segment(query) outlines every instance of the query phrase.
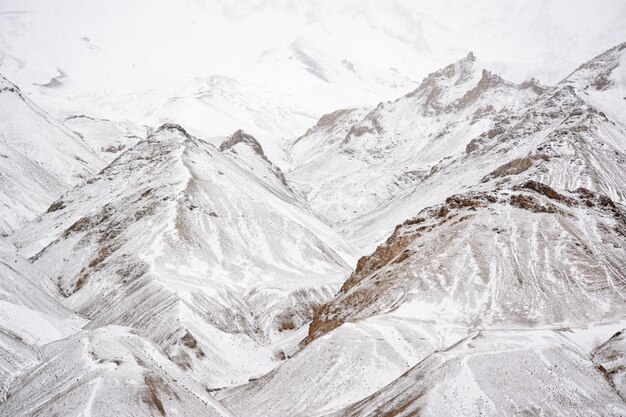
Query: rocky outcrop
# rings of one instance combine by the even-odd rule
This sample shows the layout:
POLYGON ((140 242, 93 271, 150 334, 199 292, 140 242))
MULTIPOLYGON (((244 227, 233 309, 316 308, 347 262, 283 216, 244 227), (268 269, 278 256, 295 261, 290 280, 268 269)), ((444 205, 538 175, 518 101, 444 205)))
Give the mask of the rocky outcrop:
POLYGON ((269 167, 273 173, 280 181, 284 186, 290 189, 290 187, 285 176, 280 168, 272 163, 266 156, 260 143, 253 136, 248 134, 241 130, 238 130, 232 135, 225 139, 221 144, 219 148, 220 152, 225 152, 229 150, 236 153, 236 145, 241 144, 250 147, 255 154, 269 165, 269 167))

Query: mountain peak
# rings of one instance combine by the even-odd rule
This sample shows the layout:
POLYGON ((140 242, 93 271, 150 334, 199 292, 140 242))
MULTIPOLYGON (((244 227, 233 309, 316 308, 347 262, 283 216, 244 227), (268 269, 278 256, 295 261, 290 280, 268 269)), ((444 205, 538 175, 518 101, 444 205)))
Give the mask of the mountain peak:
POLYGON ((581 65, 561 82, 561 84, 576 85, 580 88, 585 89, 591 87, 596 90, 605 90, 617 84, 621 84, 620 77, 615 75, 615 71, 618 67, 626 65, 626 53, 622 52, 626 49, 626 41, 611 48, 599 55, 581 65))
POLYGON ((241 155, 236 155, 237 151, 233 148, 240 143, 244 144, 250 148, 254 154, 260 158, 265 166, 269 168, 273 175, 291 192, 291 189, 281 169, 272 162, 265 154, 261 145, 255 137, 239 129, 223 141, 219 148, 220 152, 231 150, 231 157, 235 156, 242 168, 248 170, 254 171, 255 162, 252 160, 244 158, 246 162, 242 163, 240 159, 241 155))
POLYGON ((187 138, 191 138, 191 136, 183 127, 178 124, 174 123, 164 123, 157 129, 155 133, 163 132, 168 131, 176 131, 180 133, 186 137, 187 138))
MULTIPOLYGON (((516 85, 487 69, 478 61, 473 52, 469 52, 465 57, 430 74, 420 83, 419 87, 405 96, 405 98, 415 98, 421 101, 424 114, 435 114, 450 113, 467 107, 486 94, 502 86, 511 90, 522 89, 521 85, 516 85)), ((536 94, 540 94, 543 90, 538 87, 531 90, 536 94)))
POLYGON ((236 145, 240 143, 244 143, 252 148, 254 152, 267 161, 267 158, 261 145, 255 137, 245 132, 241 129, 239 129, 230 136, 225 139, 220 146, 219 150, 223 152, 224 151, 232 148, 236 145))

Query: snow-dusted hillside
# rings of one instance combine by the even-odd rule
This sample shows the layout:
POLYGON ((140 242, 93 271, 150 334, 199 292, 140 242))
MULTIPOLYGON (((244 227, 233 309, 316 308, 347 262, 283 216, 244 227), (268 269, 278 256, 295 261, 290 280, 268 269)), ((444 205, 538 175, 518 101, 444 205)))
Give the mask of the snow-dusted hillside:
POLYGON ((125 152, 105 169, 56 201, 49 211, 11 237, 25 255, 54 279, 68 307, 91 319, 90 327, 113 323, 132 327, 159 344, 174 361, 211 387, 231 385, 268 371, 275 365, 272 343, 310 319, 314 307, 330 298, 348 273, 349 249, 331 229, 315 217, 292 192, 253 138, 239 132, 224 142, 223 151, 189 135, 178 125, 164 125, 154 134, 125 152), (249 141, 236 143, 234 139, 246 137, 249 141))
POLYGON ((90 147, 56 120, 48 115, 22 94, 19 88, 0 75, 0 156, 2 160, 0 164, 0 234, 5 236, 26 223, 42 212, 66 189, 80 182, 90 174, 101 168, 105 165, 92 151, 90 147))
POLYGON ((47 343, 67 337, 79 330, 85 321, 63 307, 49 277, 37 270, 26 260, 20 257, 14 247, 4 239, 0 239, 0 301, 0 398, 3 402, 7 397, 7 389, 21 372, 39 362, 40 348, 47 343))
POLYGON ((570 341, 562 332, 536 330, 524 331, 480 331, 450 348, 432 355, 388 386, 364 400, 329 416, 364 416, 385 415, 408 416, 418 413, 425 416, 473 416, 482 415, 505 416, 534 415, 567 416, 623 416, 626 410, 623 399, 619 397, 600 370, 594 368, 588 354, 570 341))
POLYGON ((65 118, 61 123, 88 144, 98 157, 107 164, 113 161, 121 152, 137 143, 141 139, 146 137, 148 129, 139 127, 133 123, 128 121, 113 121, 106 119, 100 119, 82 114, 75 114, 65 118))
POLYGON ((153 344, 140 337, 130 329, 114 326, 106 326, 95 330, 83 331, 63 340, 46 345, 42 355, 42 363, 21 376, 12 387, 0 412, 7 416, 34 416, 75 415, 107 417, 120 416, 165 416, 169 415, 213 417, 233 417, 200 384, 178 367, 153 344))
POLYGON ((0 122, 0 127, 2 134, 2 143, 12 148, 42 167, 59 179, 74 186, 91 173, 105 165, 93 153, 88 145, 52 117, 47 114, 26 97, 22 93, 17 87, 2 76, 0 80, 0 111, 2 115, 0 122))

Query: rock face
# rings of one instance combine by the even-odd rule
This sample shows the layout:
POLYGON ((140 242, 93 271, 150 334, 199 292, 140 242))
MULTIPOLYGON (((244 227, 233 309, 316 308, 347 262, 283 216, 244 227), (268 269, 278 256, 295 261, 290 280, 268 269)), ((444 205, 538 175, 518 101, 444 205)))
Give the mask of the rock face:
POLYGON ((269 178, 264 172, 269 170, 271 174, 282 183, 273 187, 283 192, 284 187, 288 189, 289 195, 293 198, 290 187, 281 169, 272 163, 267 157, 260 143, 252 136, 240 130, 238 130, 222 142, 219 149, 228 155, 239 164, 241 168, 250 171, 256 176, 261 175, 262 179, 269 183, 275 182, 274 178, 269 178))
POLYGON ((156 133, 125 152, 110 165, 83 185, 65 194, 51 209, 11 238, 33 262, 53 278, 68 307, 91 319, 90 328, 111 324, 130 326, 160 345, 173 360, 213 388, 245 381, 274 367, 271 342, 300 326, 312 316, 312 308, 326 301, 349 269, 343 258, 348 250, 328 227, 312 216, 281 181, 265 182, 261 168, 269 175, 273 166, 261 157, 255 166, 257 178, 212 146, 187 134, 179 125, 163 125, 156 133), (295 305, 288 301, 291 296, 301 301, 295 305), (289 311, 283 311, 284 303, 293 304, 289 311))

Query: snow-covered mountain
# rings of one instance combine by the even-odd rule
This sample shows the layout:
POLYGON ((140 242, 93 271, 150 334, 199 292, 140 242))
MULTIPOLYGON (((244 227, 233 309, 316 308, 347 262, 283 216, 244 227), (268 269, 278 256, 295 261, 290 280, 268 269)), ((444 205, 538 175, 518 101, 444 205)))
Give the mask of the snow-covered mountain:
MULTIPOLYGON (((443 202, 450 195, 464 192, 479 183, 492 179, 507 182, 509 175, 524 172, 530 177, 557 189, 573 190, 582 187, 605 194, 616 202, 623 203, 626 173, 623 169, 626 153, 623 137, 626 131, 623 114, 626 110, 626 101, 615 97, 626 97, 626 82, 623 75, 626 70, 626 53, 622 43, 587 62, 555 86, 548 89, 517 117, 498 119, 491 128, 463 137, 465 146, 433 165, 429 173, 405 194, 396 195, 393 199, 370 213, 352 221, 345 229, 350 240, 366 251, 373 250, 372 244, 381 242, 396 225, 413 216, 421 209, 443 202), (606 76, 607 82, 598 87, 596 80, 606 76)), ((454 142, 447 147, 454 148, 454 142)))
POLYGON ((163 125, 158 131, 122 154, 106 168, 57 200, 48 211, 11 237, 22 253, 53 278, 68 307, 91 319, 90 328, 111 324, 130 326, 160 345, 173 360, 213 388, 240 382, 268 371, 274 366, 274 343, 310 319, 315 307, 330 298, 348 273, 351 257, 349 249, 329 227, 317 219, 292 191, 279 171, 264 155, 263 150, 253 137, 239 131, 223 142, 221 150, 190 135, 177 125, 163 125))
POLYGON ((582 0, 561 0, 528 2, 512 5, 507 0, 491 0, 460 4, 456 1, 394 0, 295 1, 291 0, 195 1, 148 0, 95 2, 28 0, 4 0, 0 6, 0 72, 22 87, 38 103, 61 119, 78 113, 113 120, 127 120, 156 127, 165 122, 176 122, 198 137, 225 136, 240 128, 257 137, 272 160, 285 170, 291 163, 282 146, 303 133, 316 120, 333 109, 366 106, 396 98, 416 87, 419 79, 473 50, 493 71, 518 84, 533 77, 552 85, 581 62, 626 38, 626 9, 620 0, 603 0, 601 7, 582 0))
MULTIPOLYGON (((401 217, 396 206, 420 212, 397 226, 389 238, 370 255, 360 259, 353 273, 333 300, 318 310, 300 350, 273 372, 254 382, 217 394, 226 406, 242 416, 327 415, 410 415, 418 410, 428 415, 515 415, 530 411, 559 415, 622 415, 625 403, 602 372, 621 382, 619 358, 589 360, 593 351, 624 325, 626 287, 624 184, 623 152, 626 135, 620 117, 613 119, 604 112, 617 104, 589 97, 622 94, 625 48, 620 45, 586 63, 555 87, 547 90, 512 118, 495 122, 496 133, 483 132, 465 140, 457 155, 439 163, 410 193, 400 195, 376 214, 388 222, 401 217), (301 399, 311 392, 324 402, 301 399), (599 87, 590 81, 607 78, 599 87), (501 375, 503 365, 510 371, 501 375)), ((323 142, 324 121, 308 133, 314 140, 323 142)), ((349 118, 352 111, 337 115, 349 118)))
POLYGON ((395 229, 394 234, 371 255, 360 259, 356 269, 332 303, 327 304, 309 328, 309 341, 347 321, 352 321, 402 308, 413 312, 425 321, 441 318, 467 326, 552 325, 568 326, 624 316, 626 306, 626 281, 623 277, 626 241, 626 212, 607 197, 582 188, 573 193, 562 194, 539 182, 528 181, 490 192, 472 192, 448 197, 444 204, 427 208, 395 229), (584 311, 575 308, 583 302, 588 304, 584 311))
POLYGON ((626 415, 626 43, 601 51, 626 38, 626 8, 616 0, 593 3, 566 0, 518 4, 497 0, 466 3, 393 0, 299 1, 286 0, 204 1, 58 2, 5 0, 0 6, 0 72, 13 81, 0 77, 0 416, 179 416, 236 417, 409 416, 626 415))
POLYGON ((423 80, 417 89, 394 101, 381 103, 373 110, 365 114, 360 109, 339 111, 323 117, 314 128, 295 141, 292 152, 298 166, 291 174, 291 178, 305 192, 312 207, 327 219, 341 225, 368 214, 406 190, 411 190, 428 175, 438 163, 464 151, 470 140, 481 133, 496 134, 498 122, 518 119, 521 111, 544 91, 535 81, 513 84, 490 72, 470 53, 463 59, 431 74, 423 80))

